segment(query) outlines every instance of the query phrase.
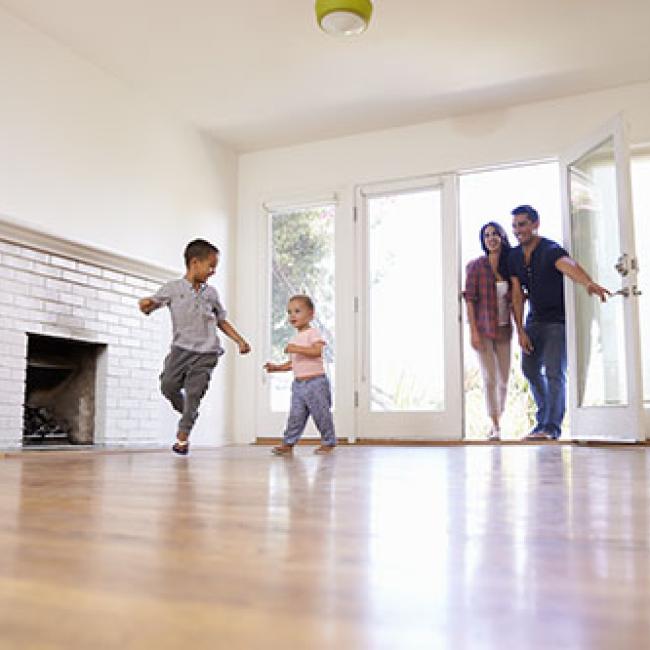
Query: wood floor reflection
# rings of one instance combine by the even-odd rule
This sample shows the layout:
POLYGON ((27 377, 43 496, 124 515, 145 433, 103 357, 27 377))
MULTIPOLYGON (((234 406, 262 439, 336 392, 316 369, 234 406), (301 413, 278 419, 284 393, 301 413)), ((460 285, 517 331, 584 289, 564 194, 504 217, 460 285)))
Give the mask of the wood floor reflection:
POLYGON ((646 648, 650 642, 650 458, 647 448, 591 448, 544 446, 341 447, 330 457, 313 456, 309 447, 298 448, 293 458, 274 458, 265 447, 230 447, 213 451, 195 451, 186 459, 163 453, 36 453, 8 456, 0 460, 0 648, 40 650, 274 648, 303 649, 524 648, 646 648))

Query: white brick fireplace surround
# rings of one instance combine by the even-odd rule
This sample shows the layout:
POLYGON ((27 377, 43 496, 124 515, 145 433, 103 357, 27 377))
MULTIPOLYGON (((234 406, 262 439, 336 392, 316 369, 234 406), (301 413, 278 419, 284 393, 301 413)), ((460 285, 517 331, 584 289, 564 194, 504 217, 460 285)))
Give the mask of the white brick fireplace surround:
POLYGON ((137 298, 153 293, 162 282, 179 276, 178 272, 142 262, 91 246, 73 242, 0 218, 0 448, 16 448, 22 445, 28 333, 105 345, 97 361, 94 443, 98 445, 149 446, 158 443, 161 400, 158 388, 160 366, 169 342, 168 318, 143 317, 137 309, 137 298))

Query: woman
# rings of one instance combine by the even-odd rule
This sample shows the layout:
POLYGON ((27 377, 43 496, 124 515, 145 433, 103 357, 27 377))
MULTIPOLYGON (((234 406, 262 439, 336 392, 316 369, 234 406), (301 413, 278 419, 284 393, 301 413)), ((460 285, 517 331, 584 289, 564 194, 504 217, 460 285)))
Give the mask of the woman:
POLYGON ((512 329, 511 316, 511 295, 507 259, 511 248, 504 229, 496 222, 489 222, 480 228, 480 238, 481 246, 485 254, 469 263, 466 270, 466 284, 464 294, 467 306, 467 314, 471 335, 471 345, 478 352, 483 380, 486 403, 488 414, 492 421, 492 426, 488 436, 488 440, 500 440, 500 418, 503 412, 506 400, 508 378, 510 369, 512 329))

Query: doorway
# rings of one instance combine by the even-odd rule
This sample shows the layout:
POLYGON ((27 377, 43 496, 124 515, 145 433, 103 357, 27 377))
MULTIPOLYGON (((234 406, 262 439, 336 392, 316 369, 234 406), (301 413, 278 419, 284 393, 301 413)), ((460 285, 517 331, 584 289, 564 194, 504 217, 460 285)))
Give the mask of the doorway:
MULTIPOLYGON (((548 161, 469 172, 459 175, 459 208, 462 282, 464 287, 465 269, 469 261, 483 255, 479 238, 481 226, 490 221, 498 222, 508 234, 511 245, 517 245, 511 233, 511 210, 518 205, 531 204, 540 213, 541 235, 562 242, 561 206, 559 188, 559 167, 556 161, 548 161)), ((463 307, 463 357, 465 438, 469 440, 485 440, 491 424, 486 408, 482 381, 477 354, 470 344, 466 311, 463 307)), ((532 428, 535 410, 534 403, 527 383, 521 372, 521 352, 513 335, 507 399, 501 423, 501 439, 506 440, 518 440, 532 428)), ((563 435, 568 434, 568 418, 564 418, 563 435)))

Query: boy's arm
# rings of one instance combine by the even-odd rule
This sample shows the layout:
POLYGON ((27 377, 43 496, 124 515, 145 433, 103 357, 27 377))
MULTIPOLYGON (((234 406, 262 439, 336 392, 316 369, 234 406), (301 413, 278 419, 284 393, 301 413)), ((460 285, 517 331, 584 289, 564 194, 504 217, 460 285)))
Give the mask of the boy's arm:
POLYGON ((146 297, 138 300, 138 305, 141 312, 147 315, 154 311, 163 305, 159 302, 153 297, 146 297))
POLYGON ((147 315, 159 308, 170 304, 171 301, 172 283, 166 283, 152 296, 144 297, 138 301, 138 305, 141 312, 147 315))
POLYGON ((246 354, 252 350, 249 344, 226 319, 218 321, 218 327, 225 335, 236 343, 239 347, 240 354, 246 354))

